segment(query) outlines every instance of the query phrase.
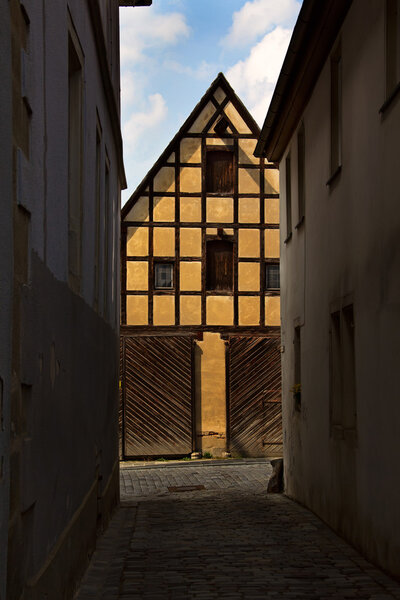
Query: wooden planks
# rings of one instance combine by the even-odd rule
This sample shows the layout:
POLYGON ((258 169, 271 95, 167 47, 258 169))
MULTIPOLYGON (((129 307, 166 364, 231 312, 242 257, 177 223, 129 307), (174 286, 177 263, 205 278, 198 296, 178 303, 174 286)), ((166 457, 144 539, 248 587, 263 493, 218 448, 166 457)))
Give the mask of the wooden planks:
POLYGON ((124 338, 124 389, 125 395, 124 416, 124 457, 179 455, 191 453, 192 449, 192 338, 188 336, 140 336, 124 338))
POLYGON ((229 415, 230 449, 233 455, 252 457, 271 456, 280 456, 282 452, 281 379, 280 338, 231 336, 229 340, 229 415))

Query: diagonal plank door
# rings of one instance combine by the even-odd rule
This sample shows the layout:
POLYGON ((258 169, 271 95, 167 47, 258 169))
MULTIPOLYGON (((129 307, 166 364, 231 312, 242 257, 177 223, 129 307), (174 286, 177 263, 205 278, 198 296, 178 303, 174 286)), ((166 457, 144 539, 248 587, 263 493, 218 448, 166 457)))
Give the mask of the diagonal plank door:
POLYGON ((154 456, 187 454, 192 451, 192 338, 183 336, 144 337, 125 337, 124 355, 124 456, 154 456))
POLYGON ((230 449, 233 455, 252 457, 273 456, 282 455, 281 373, 280 338, 248 337, 231 337, 229 345, 229 413, 230 449))

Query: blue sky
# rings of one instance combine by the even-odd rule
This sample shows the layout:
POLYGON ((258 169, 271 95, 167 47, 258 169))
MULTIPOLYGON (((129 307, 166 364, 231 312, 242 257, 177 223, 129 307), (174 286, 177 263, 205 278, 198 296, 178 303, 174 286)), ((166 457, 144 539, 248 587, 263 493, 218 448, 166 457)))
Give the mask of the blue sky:
POLYGON ((121 40, 121 92, 125 166, 129 188, 123 192, 122 204, 127 200, 221 70, 258 123, 262 125, 301 4, 300 0, 153 0, 152 7, 120 8, 121 40))

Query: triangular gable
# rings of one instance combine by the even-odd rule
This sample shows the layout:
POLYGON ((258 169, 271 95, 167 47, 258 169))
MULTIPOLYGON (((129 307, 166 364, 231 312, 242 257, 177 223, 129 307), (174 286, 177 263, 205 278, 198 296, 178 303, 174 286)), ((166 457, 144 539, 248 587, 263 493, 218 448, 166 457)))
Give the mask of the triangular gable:
POLYGON ((125 219, 135 204, 139 203, 145 221, 144 217, 148 206, 148 198, 141 195, 148 191, 149 182, 154 179, 154 192, 157 192, 157 178, 162 178, 164 191, 174 191, 174 166, 168 167, 168 162, 175 159, 174 152, 177 145, 187 134, 215 134, 214 127, 223 119, 227 122, 226 136, 234 134, 239 131, 259 138, 260 130, 255 121, 226 79, 222 72, 218 75, 177 133, 168 145, 121 210, 121 219, 125 219), (167 188, 164 187, 167 180, 167 188))

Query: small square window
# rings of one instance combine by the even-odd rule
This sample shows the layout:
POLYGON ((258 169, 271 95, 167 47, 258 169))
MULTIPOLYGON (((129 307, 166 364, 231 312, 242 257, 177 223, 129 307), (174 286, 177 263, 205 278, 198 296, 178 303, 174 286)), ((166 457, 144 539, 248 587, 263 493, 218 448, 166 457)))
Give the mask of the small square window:
POLYGON ((158 263, 154 265, 155 281, 155 289, 173 289, 173 263, 158 263))
POLYGON ((280 290, 280 269, 279 264, 266 264, 266 290, 280 290))

